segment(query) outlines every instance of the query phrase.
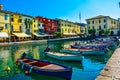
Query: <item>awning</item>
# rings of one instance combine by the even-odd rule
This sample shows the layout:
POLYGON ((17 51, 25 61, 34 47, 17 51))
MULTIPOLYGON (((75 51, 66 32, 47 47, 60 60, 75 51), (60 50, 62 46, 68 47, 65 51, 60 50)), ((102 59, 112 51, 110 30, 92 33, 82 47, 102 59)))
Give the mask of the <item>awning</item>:
POLYGON ((34 33, 32 34, 38 37, 46 37, 46 35, 40 35, 36 33, 34 33))
POLYGON ((5 32, 0 32, 0 38, 9 38, 8 34, 5 32))
POLYGON ((13 33, 15 36, 20 37, 32 37, 24 33, 13 33))
POLYGON ((63 33, 63 35, 78 35, 75 33, 63 33))

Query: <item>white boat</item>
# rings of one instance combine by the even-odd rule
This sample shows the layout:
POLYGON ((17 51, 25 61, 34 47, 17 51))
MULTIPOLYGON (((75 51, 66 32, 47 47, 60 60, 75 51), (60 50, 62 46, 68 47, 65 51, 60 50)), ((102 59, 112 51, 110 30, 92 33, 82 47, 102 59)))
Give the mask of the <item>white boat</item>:
POLYGON ((67 60, 71 61, 69 60, 76 61, 82 61, 83 57, 80 55, 68 54, 56 52, 45 52, 46 55, 53 58, 61 60, 66 60, 69 61, 67 60))
POLYGON ((68 53, 73 54, 77 54, 88 55, 93 54, 98 55, 105 54, 105 50, 100 50, 88 49, 75 49, 71 48, 68 48, 60 50, 60 52, 68 53))

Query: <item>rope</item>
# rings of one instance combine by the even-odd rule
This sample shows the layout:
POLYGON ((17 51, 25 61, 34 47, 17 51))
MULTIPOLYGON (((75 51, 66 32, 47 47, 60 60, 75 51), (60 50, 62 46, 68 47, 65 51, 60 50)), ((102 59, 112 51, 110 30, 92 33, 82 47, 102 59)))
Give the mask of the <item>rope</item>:
POLYGON ((22 65, 22 70, 24 67, 24 62, 22 65))
POLYGON ((29 71, 31 74, 32 71, 33 65, 32 67, 30 67, 29 71))

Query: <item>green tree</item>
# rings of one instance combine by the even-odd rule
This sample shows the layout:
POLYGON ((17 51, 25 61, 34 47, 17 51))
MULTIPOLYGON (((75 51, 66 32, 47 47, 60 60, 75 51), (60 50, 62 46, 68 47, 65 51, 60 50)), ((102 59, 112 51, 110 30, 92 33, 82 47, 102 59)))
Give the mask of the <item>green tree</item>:
POLYGON ((54 32, 54 35, 58 36, 56 37, 61 37, 61 33, 59 32, 54 32))
POLYGON ((89 29, 88 32, 90 35, 95 36, 96 30, 94 29, 89 29))
POLYGON ((104 30, 104 34, 107 35, 110 33, 110 30, 104 30))
POLYGON ((104 34, 104 30, 103 29, 99 31, 99 36, 102 36, 104 34))

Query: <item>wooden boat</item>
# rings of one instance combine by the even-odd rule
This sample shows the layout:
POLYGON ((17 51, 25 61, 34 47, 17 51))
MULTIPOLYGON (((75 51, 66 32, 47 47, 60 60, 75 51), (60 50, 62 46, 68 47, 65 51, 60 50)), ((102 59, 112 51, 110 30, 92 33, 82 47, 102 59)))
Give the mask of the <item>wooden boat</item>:
POLYGON ((66 48, 59 51, 62 52, 66 53, 77 54, 88 55, 93 54, 98 55, 105 54, 105 50, 93 49, 78 49, 70 48, 66 48))
POLYGON ((72 67, 70 67, 59 64, 51 62, 40 60, 28 58, 19 58, 18 61, 22 66, 22 68, 24 68, 28 70, 30 72, 34 72, 40 74, 46 75, 57 76, 62 77, 66 79, 70 80, 72 75, 72 67))
POLYGON ((61 60, 71 61, 69 60, 76 61, 82 61, 83 57, 80 55, 68 54, 56 52, 45 52, 46 55, 53 58, 61 60))
POLYGON ((71 45, 71 48, 80 49, 104 49, 109 47, 105 45, 97 45, 93 44, 95 45, 91 44, 88 44, 84 45, 71 45))

